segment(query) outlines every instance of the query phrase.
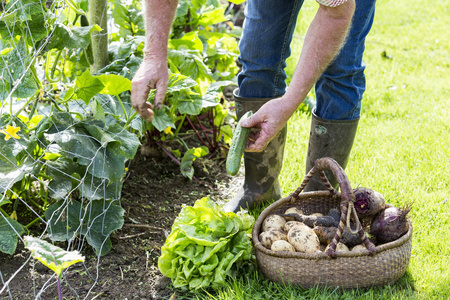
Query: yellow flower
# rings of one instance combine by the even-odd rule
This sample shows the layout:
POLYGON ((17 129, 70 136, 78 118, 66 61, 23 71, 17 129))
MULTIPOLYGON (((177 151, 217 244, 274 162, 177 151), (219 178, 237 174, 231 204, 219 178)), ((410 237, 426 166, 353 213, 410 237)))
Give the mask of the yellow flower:
POLYGON ((12 214, 11 213, 10 218, 17 221, 18 220, 16 211, 14 210, 12 214))
POLYGON ((164 130, 165 135, 166 134, 170 134, 173 135, 173 133, 170 126, 168 127, 164 130))
POLYGON ((1 133, 5 134, 5 139, 6 141, 10 139, 12 137, 16 139, 20 139, 20 136, 17 135, 17 133, 20 129, 20 127, 16 127, 8 125, 6 125, 6 130, 0 130, 0 134, 1 133))

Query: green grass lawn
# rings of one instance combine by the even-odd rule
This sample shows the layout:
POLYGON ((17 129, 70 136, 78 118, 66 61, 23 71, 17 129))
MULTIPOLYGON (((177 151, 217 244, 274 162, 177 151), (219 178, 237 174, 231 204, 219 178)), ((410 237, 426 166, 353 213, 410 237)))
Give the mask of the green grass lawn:
MULTIPOLYGON (((450 172, 450 94, 449 90, 450 2, 446 0, 390 1, 378 1, 374 26, 367 40, 365 56, 367 81, 367 90, 364 96, 361 120, 357 135, 346 172, 353 187, 360 185, 377 190, 384 195, 388 203, 398 206, 413 202, 413 208, 409 215, 414 227, 412 255, 407 273, 394 285, 366 290, 343 291, 316 289, 308 290, 286 287, 272 283, 253 271, 235 279, 229 286, 205 298, 212 299, 439 299, 450 299, 450 172)), ((281 179, 285 195, 294 191, 303 179, 310 121, 306 115, 298 113, 289 121, 289 133, 281 179)), ((293 45, 293 56, 289 61, 288 72, 292 74, 299 54, 306 29, 317 7, 314 1, 306 1, 298 23, 293 45)))

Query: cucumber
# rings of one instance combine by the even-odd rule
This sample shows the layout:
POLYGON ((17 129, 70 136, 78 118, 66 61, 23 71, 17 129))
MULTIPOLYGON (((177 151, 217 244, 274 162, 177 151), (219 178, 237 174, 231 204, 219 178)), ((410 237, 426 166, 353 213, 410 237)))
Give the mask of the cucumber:
MULTIPOLYGON (((251 128, 246 128, 241 126, 240 121, 239 121, 234 131, 230 148, 227 156, 226 167, 228 173, 233 176, 237 174, 239 170, 241 162, 241 159, 244 153, 245 148, 249 135, 251 131, 251 128)), ((243 115, 240 120, 244 119, 252 115, 252 111, 249 111, 243 115)))

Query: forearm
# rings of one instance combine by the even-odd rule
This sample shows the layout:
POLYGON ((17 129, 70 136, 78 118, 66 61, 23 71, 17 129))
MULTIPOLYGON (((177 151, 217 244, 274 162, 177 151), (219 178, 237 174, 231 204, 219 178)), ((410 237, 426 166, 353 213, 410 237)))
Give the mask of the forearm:
POLYGON ((168 39, 179 0, 143 0, 146 37, 144 51, 145 57, 154 57, 167 58, 167 49, 168 39))
POLYGON ((291 101, 292 110, 295 110, 305 98, 315 83, 326 68, 338 53, 345 40, 355 8, 355 4, 354 0, 348 0, 347 2, 337 7, 332 8, 321 5, 314 19, 310 25, 306 35, 301 55, 288 90, 285 97, 291 101))

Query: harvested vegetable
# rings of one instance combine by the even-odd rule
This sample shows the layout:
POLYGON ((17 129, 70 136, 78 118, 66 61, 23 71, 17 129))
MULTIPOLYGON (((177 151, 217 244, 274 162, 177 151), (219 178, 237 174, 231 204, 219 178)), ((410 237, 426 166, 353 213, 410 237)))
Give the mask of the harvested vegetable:
POLYGON ((281 216, 285 218, 288 217, 292 217, 297 221, 301 222, 312 228, 312 227, 317 226, 327 226, 325 227, 335 226, 337 227, 339 223, 332 217, 327 215, 327 216, 302 215, 300 214, 282 214, 281 216))
POLYGON ((269 249, 271 249, 272 244, 276 241, 281 240, 287 240, 287 236, 285 232, 282 231, 277 229, 269 228, 269 229, 261 233, 260 232, 259 238, 263 246, 269 249))
POLYGON ((351 232, 348 227, 344 227, 344 228, 340 241, 341 242, 348 246, 350 248, 354 247, 356 245, 364 243, 358 233, 351 233, 351 232))
POLYGON ((351 250, 352 251, 357 251, 366 250, 366 247, 362 245, 358 245, 354 246, 351 250))
POLYGON ((304 223, 296 221, 290 221, 286 222, 284 226, 284 230, 285 232, 289 232, 289 230, 293 227, 297 225, 299 225, 308 226, 304 224, 304 223))
POLYGON ((385 208, 385 200, 383 196, 378 192, 371 189, 360 187, 353 190, 353 193, 355 197, 355 201, 354 206, 357 213, 359 217, 363 217, 372 216, 376 214, 385 208))
POLYGON ((288 242, 284 240, 277 240, 272 244, 271 249, 273 251, 282 251, 295 252, 295 248, 288 242))
POLYGON ((335 209, 330 209, 328 213, 328 216, 332 217, 335 221, 337 225, 338 224, 340 220, 341 214, 341 213, 338 209, 334 208, 335 209))
MULTIPOLYGON (((249 135, 251 131, 251 128, 246 128, 241 126, 240 121, 239 121, 233 133, 232 141, 230 147, 227 157, 226 164, 226 169, 229 174, 234 176, 238 173, 241 163, 241 159, 244 153, 245 148, 249 135)), ((252 111, 248 111, 248 112, 244 114, 241 120, 245 119, 252 115, 252 111)))
MULTIPOLYGON (((326 245, 330 244, 334 237, 337 231, 337 227, 315 226, 313 229, 319 239, 320 243, 326 245)), ((341 237, 340 242, 344 244, 350 248, 356 246, 354 245, 362 244, 362 241, 358 233, 352 234, 348 228, 345 226, 341 237)))
MULTIPOLYGON (((302 210, 301 210, 296 207, 292 207, 288 209, 284 212, 285 215, 292 214, 296 214, 303 215, 303 214, 302 210)), ((286 221, 293 221, 296 219, 293 217, 285 217, 286 221)))
POLYGON ((317 236, 321 244, 326 245, 330 244, 334 237, 336 233, 337 229, 337 227, 331 227, 319 226, 315 226, 313 229, 317 236))
POLYGON ((373 220, 370 229, 370 234, 374 236, 379 243, 386 243, 394 241, 398 239, 402 236, 407 233, 409 229, 409 225, 406 217, 410 210, 410 206, 403 209, 391 206, 381 211, 373 220))
MULTIPOLYGON (((343 243, 339 242, 336 247, 336 250, 334 251, 350 251, 348 247, 343 243)), ((329 249, 330 245, 328 245, 325 250, 325 252, 329 249)))
POLYGON ((306 226, 294 226, 289 230, 287 237, 289 243, 293 245, 297 252, 313 253, 321 249, 320 248, 320 244, 319 240, 317 236, 312 229, 306 226))
POLYGON ((246 213, 224 213, 219 206, 206 197, 196 201, 193 207, 185 205, 174 222, 172 229, 161 250, 161 255, 158 260, 158 267, 162 274, 172 279, 173 287, 194 290, 198 290, 209 287, 215 288, 224 285, 227 276, 233 276, 245 261, 250 260, 252 253, 252 244, 248 236, 253 226, 254 218, 246 213))
POLYGON ((264 221, 262 225, 262 231, 266 231, 270 228, 271 228, 279 230, 283 230, 286 222, 285 218, 281 217, 283 216, 275 215, 269 215, 264 221))

